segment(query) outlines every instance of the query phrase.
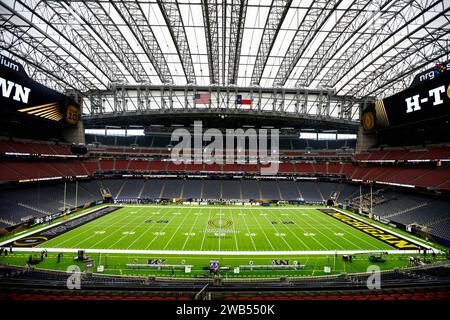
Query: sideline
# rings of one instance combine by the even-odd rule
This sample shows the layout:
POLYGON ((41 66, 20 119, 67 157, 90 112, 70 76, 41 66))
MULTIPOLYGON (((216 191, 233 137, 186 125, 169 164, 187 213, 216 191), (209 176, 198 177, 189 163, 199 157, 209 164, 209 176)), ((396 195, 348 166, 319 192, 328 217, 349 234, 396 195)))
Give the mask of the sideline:
POLYGON ((66 220, 63 219, 62 221, 53 224, 49 224, 49 225, 42 228, 40 228, 13 238, 8 239, 0 243, 0 246, 3 246, 11 242, 13 242, 20 239, 43 231, 54 227, 67 222, 68 221, 77 219, 91 213, 96 211, 102 209, 107 206, 103 204, 98 207, 92 209, 83 213, 72 217, 66 220))
MULTIPOLYGON (((349 250, 327 251, 194 251, 172 250, 136 250, 114 249, 61 248, 48 248, 43 246, 38 248, 25 248, 15 247, 14 250, 20 252, 39 252, 45 249, 50 252, 72 252, 76 253, 79 250, 84 250, 88 253, 109 253, 144 254, 192 255, 226 255, 230 256, 239 255, 322 255, 343 254, 374 253, 385 252, 389 254, 420 254, 421 250, 349 250)), ((0 246, 43 231, 52 228, 68 221, 76 219, 106 207, 115 207, 152 208, 167 208, 172 209, 181 208, 204 209, 210 209, 214 206, 185 206, 137 205, 109 204, 103 204, 76 216, 70 218, 24 234, 14 238, 12 238, 0 243, 0 246)), ((420 245, 437 253, 443 253, 442 251, 429 245, 377 225, 371 223, 337 208, 332 208, 343 214, 360 221, 414 243, 420 245)), ((255 207, 259 210, 284 210, 288 209, 301 210, 315 210, 324 209, 321 207, 302 207, 298 208, 288 207, 281 207, 241 206, 239 210, 255 210, 255 207)))
POLYGON ((136 250, 114 249, 107 249, 63 248, 48 248, 44 247, 34 248, 18 248, 14 247, 13 251, 18 252, 40 252, 45 249, 49 252, 59 252, 76 253, 80 250, 85 250, 86 253, 103 253, 130 254, 175 255, 184 255, 219 256, 219 255, 234 256, 244 255, 251 256, 255 256, 294 255, 317 255, 366 254, 372 253, 376 254, 381 252, 391 254, 419 254, 420 250, 350 250, 328 251, 195 251, 173 250, 136 250))
POLYGON ((402 239, 409 241, 413 243, 432 250, 436 253, 443 253, 442 251, 429 245, 416 240, 396 232, 383 227, 379 225, 374 224, 368 221, 356 216, 352 214, 350 214, 337 208, 332 208, 335 210, 349 217, 364 223, 380 229, 388 233, 390 233, 402 239))
POLYGON ((314 206, 310 207, 306 205, 304 207, 288 206, 273 207, 255 206, 257 205, 251 206, 227 205, 194 205, 196 206, 188 205, 180 205, 176 206, 170 205, 140 205, 118 204, 108 204, 108 206, 117 206, 125 208, 131 207, 134 208, 157 208, 159 209, 163 208, 176 209, 186 208, 197 209, 210 209, 215 208, 219 209, 224 209, 257 210, 255 209, 262 210, 285 210, 289 209, 300 210, 314 210, 321 209, 314 206))

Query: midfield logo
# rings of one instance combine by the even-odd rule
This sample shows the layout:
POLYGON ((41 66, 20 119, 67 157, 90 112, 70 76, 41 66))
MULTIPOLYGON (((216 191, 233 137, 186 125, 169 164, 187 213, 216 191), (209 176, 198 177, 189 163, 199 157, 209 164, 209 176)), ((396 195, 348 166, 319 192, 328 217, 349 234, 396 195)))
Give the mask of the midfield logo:
POLYGON ((222 219, 218 218, 220 219, 212 219, 208 221, 208 225, 211 227, 222 229, 220 228, 227 228, 233 225, 233 221, 229 219, 222 219))

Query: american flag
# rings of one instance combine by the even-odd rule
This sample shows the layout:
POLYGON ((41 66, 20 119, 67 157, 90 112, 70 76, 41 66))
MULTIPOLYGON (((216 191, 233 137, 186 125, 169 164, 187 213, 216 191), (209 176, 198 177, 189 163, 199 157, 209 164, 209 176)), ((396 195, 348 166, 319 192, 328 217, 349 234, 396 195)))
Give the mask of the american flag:
POLYGON ((209 93, 196 93, 195 95, 194 93, 193 100, 194 104, 209 104, 210 100, 209 102, 210 98, 209 93))

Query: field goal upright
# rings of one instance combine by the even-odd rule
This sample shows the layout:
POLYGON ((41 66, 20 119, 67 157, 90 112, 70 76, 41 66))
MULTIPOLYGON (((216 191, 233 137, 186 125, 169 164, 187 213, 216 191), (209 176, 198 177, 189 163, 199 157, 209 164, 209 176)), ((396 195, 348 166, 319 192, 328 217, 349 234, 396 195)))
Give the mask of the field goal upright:
POLYGON ((103 187, 103 185, 100 189, 101 194, 104 201, 105 202, 112 203, 112 195, 109 189, 110 188, 103 187))

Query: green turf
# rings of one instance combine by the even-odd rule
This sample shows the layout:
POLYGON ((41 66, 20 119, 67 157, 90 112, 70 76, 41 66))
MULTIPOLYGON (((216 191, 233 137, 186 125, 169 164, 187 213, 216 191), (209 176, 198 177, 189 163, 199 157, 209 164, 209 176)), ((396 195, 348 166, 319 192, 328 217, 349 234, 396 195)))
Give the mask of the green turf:
MULTIPOLYGON (((204 269, 212 259, 219 261, 221 266, 230 266, 230 271, 221 271, 220 276, 228 278, 261 278, 286 276, 293 277, 327 275, 323 272, 325 266, 331 267, 331 274, 366 272, 368 267, 374 264, 368 261, 369 254, 359 254, 355 255, 352 263, 345 263, 340 255, 331 254, 327 255, 276 255, 254 256, 250 255, 230 256, 221 255, 215 256, 185 255, 159 255, 116 253, 112 254, 88 253, 89 259, 93 259, 95 267, 103 264, 105 274, 143 276, 172 277, 185 277, 208 276, 209 272, 204 269), (251 261, 256 265, 271 265, 273 259, 282 259, 289 260, 291 265, 295 260, 305 267, 297 269, 273 269, 269 268, 249 270, 240 270, 240 274, 234 274, 234 268, 243 265, 248 265, 251 261), (184 264, 193 266, 191 273, 186 274, 183 269, 177 269, 173 271, 170 267, 160 269, 156 268, 133 268, 126 265, 132 263, 146 264, 148 258, 163 259, 165 264, 184 264)), ((57 260, 57 253, 49 252, 48 257, 34 267, 41 269, 67 270, 68 266, 78 265, 82 271, 89 271, 83 262, 78 262, 74 260, 76 253, 64 253, 59 264, 57 260)), ((408 255, 398 254, 383 255, 387 262, 377 264, 381 270, 385 270, 410 267, 408 255)), ((25 266, 29 256, 34 255, 37 259, 40 253, 24 252, 14 252, 7 256, 0 256, 0 264, 25 266)), ((445 255, 438 255, 433 259, 428 255, 432 262, 446 261, 445 255)), ((423 254, 416 257, 423 258, 423 254)), ((95 268, 90 270, 95 272, 95 268)))
MULTIPOLYGON (((137 254, 124 251, 119 253, 89 253, 89 258, 95 260, 95 266, 104 265, 106 274, 181 277, 207 276, 208 272, 203 269, 208 266, 211 259, 219 260, 221 266, 230 266, 230 270, 221 272, 222 277, 250 277, 255 278, 289 276, 294 277, 301 276, 324 275, 324 266, 332 266, 332 274, 347 272, 365 272, 370 263, 367 254, 356 254, 352 264, 344 263, 341 256, 333 253, 296 255, 291 253, 280 253, 279 251, 305 251, 364 250, 384 251, 392 248, 376 239, 332 218, 321 212, 306 206, 302 207, 294 206, 264 208, 260 207, 214 206, 196 207, 174 206, 127 206, 44 243, 40 247, 68 248, 113 249, 181 250, 175 254, 153 253, 137 254), (291 265, 294 260, 305 266, 297 269, 277 269, 270 268, 250 270, 241 270, 239 274, 233 274, 233 267, 248 265, 251 261, 256 265, 271 265, 273 259, 288 259, 291 265), (165 264, 184 264, 193 266, 192 272, 187 274, 181 269, 161 268, 133 268, 126 264, 146 264, 149 258, 156 259, 164 259, 165 264), (267 255, 252 255, 251 251, 278 251, 267 255), (239 256, 226 254, 222 251, 247 251, 239 256), (200 255, 201 251, 213 251, 213 254, 200 255), (186 252, 187 250, 200 251, 195 254, 186 252), (295 224, 282 224, 290 220, 295 224), (158 223, 159 219, 169 223, 158 223)), ((76 253, 65 253, 60 263, 57 264, 56 253, 50 252, 48 257, 38 264, 37 268, 66 270, 69 265, 78 264, 82 270, 87 271, 84 264, 73 260, 76 253)), ((379 265, 382 270, 405 267, 409 265, 408 255, 399 254, 384 255, 387 261, 379 265)), ((11 255, 0 257, 0 264, 25 265, 30 254, 40 256, 36 252, 15 252, 11 255)), ((438 255, 435 259, 446 260, 445 255, 438 255)), ((395 232, 403 233, 395 228, 395 232)))
POLYGON ((60 248, 111 249, 136 250, 231 251, 319 251, 342 250, 389 250, 393 248, 374 238, 340 222, 314 209, 290 207, 282 208, 216 207, 147 207, 138 206, 123 208, 41 244, 40 247, 60 248), (290 221, 294 224, 284 224, 290 221))

